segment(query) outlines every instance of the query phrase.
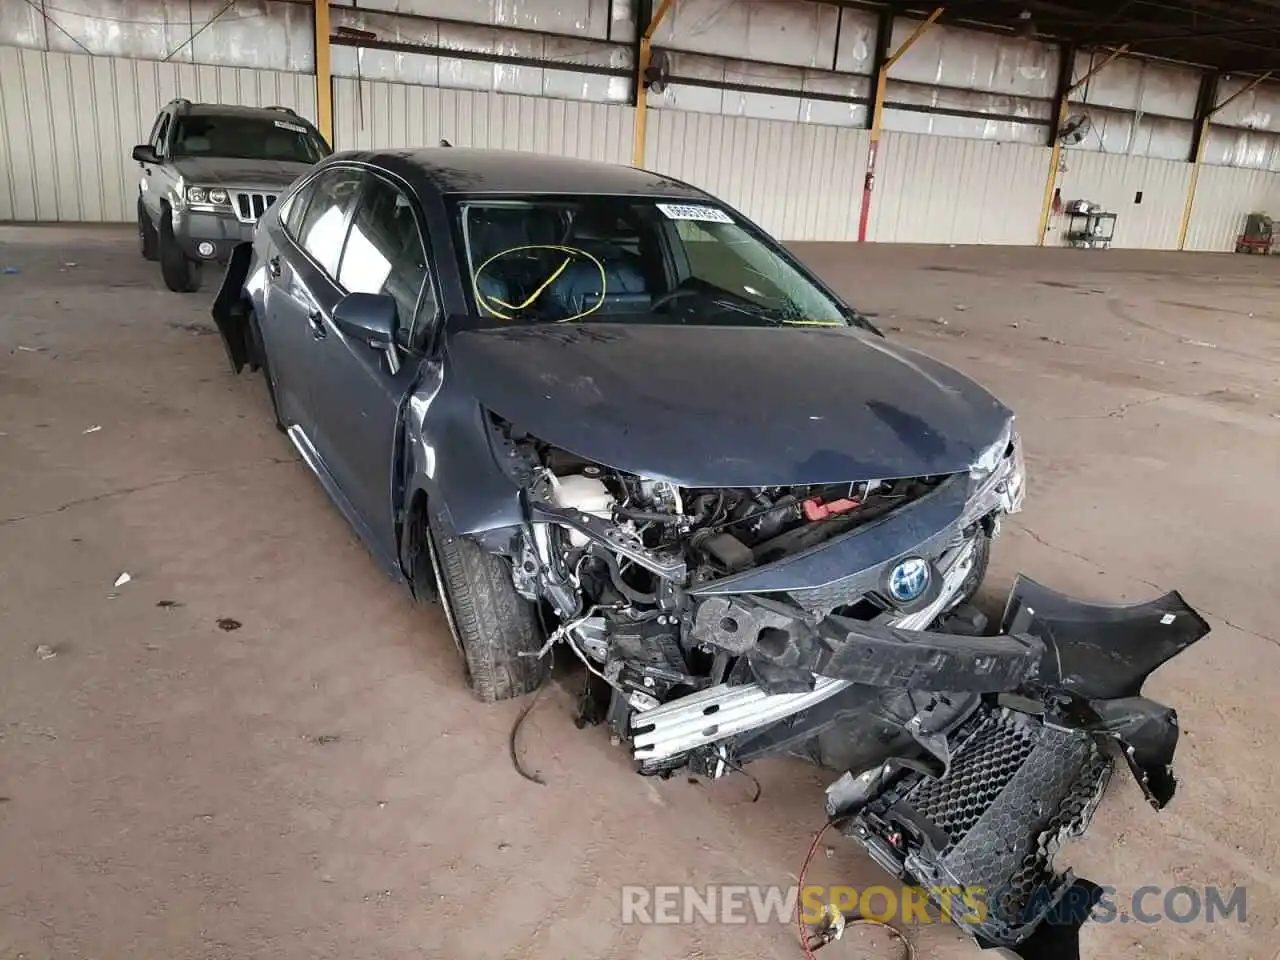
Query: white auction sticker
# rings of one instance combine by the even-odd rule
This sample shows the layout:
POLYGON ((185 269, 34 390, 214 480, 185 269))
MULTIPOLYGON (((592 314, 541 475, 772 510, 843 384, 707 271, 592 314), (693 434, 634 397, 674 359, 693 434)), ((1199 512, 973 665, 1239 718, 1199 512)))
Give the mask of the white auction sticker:
POLYGON ((305 134, 307 131, 305 127, 300 125, 278 120, 272 121, 276 127, 300 134, 305 134))
POLYGON ((728 214, 717 208, 702 205, 663 203, 657 203, 657 207, 664 215, 673 220, 700 221, 732 224, 734 222, 728 214))

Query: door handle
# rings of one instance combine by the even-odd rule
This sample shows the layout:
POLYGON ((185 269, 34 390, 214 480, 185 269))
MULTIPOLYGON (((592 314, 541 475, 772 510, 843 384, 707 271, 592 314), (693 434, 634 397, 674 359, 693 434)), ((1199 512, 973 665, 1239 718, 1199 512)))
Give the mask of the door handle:
POLYGON ((270 258, 267 263, 269 273, 272 278, 280 278, 282 270, 280 257, 277 255, 270 258))
POLYGON ((314 310, 308 313, 308 322, 312 329, 313 339, 318 340, 324 339, 327 335, 323 320, 323 314, 318 310, 314 310))

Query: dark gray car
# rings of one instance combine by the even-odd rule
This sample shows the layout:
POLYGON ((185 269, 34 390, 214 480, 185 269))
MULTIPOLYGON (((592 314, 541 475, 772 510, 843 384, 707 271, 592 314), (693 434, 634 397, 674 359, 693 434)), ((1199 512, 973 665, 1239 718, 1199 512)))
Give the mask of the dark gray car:
POLYGON ((1209 629, 1176 593, 1131 608, 1082 604, 1020 577, 997 625, 972 605, 1003 517, 1019 509, 1026 484, 1020 439, 1007 408, 958 371, 889 340, 741 214, 689 185, 642 170, 524 155, 441 149, 335 155, 287 192, 233 256, 213 310, 234 370, 262 368, 278 424, 385 569, 424 602, 441 602, 477 695, 487 701, 529 693, 544 681, 550 652, 559 648, 584 667, 583 721, 604 723, 631 748, 639 773, 665 775, 684 768, 715 779, 767 754, 792 753, 836 771, 826 814, 888 870, 945 901, 947 888, 965 891, 964 928, 982 945, 1069 956, 1098 889, 1051 867, 1058 842, 1084 830, 1106 783, 1116 745, 1156 807, 1172 797, 1176 713, 1140 696, 1145 676, 1209 629), (980 917, 969 901, 981 887, 980 917))
POLYGON ((147 260, 160 260, 165 285, 176 292, 195 292, 201 285, 203 263, 225 263, 235 246, 251 239, 258 220, 286 187, 332 151, 314 126, 286 107, 255 108, 202 103, 179 99, 168 103, 156 118, 147 143, 134 146, 131 157, 140 164, 137 213, 141 250, 147 260))

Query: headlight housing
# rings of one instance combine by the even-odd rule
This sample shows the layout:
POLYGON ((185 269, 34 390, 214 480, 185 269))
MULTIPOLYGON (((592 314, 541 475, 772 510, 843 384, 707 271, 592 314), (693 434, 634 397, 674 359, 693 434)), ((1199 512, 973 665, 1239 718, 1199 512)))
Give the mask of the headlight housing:
POLYGON ((210 188, 193 186, 186 189, 186 201, 193 204, 225 205, 228 201, 227 192, 221 188, 210 188))
POLYGON ((972 522, 996 510, 1011 514, 1020 511, 1025 496, 1026 476, 1021 440, 1011 418, 995 442, 983 450, 970 468, 970 498, 965 514, 965 522, 972 522))
POLYGON ((1009 452, 1009 448, 1015 437, 1012 417, 1006 424, 998 438, 979 455, 970 469, 971 474, 979 481, 984 480, 993 474, 1002 464, 1009 452))

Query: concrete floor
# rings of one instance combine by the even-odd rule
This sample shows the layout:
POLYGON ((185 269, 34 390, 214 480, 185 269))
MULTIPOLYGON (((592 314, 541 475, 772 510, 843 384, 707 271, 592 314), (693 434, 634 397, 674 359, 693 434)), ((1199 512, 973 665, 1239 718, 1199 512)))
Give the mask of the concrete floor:
MULTIPOLYGON (((399 958, 798 957, 790 926, 620 926, 620 884, 793 883, 811 831, 820 824, 823 775, 793 762, 763 762, 759 803, 742 777, 714 784, 639 779, 602 730, 575 731, 569 693, 553 689, 526 724, 523 749, 548 786, 520 780, 507 759, 507 735, 520 704, 484 708, 471 700, 440 616, 414 606, 380 574, 270 422, 261 380, 232 378, 207 316, 209 297, 164 292, 155 266, 140 261, 128 230, 2 230, 0 302, 0 957, 399 958)), ((892 333, 981 379, 1018 411, 1032 472, 1028 507, 1000 539, 987 589, 1001 594, 1017 570, 1088 598, 1139 599, 1175 587, 1213 623, 1213 635, 1155 676, 1147 692, 1179 707, 1185 734, 1178 756, 1182 789, 1167 812, 1153 814, 1127 777, 1116 777, 1087 838, 1067 851, 1082 874, 1126 892, 1144 884, 1247 885, 1248 922, 1092 926, 1086 931, 1085 957, 1268 958, 1275 956, 1280 847, 1276 821, 1280 656, 1274 583, 1280 515, 1271 502, 1280 468, 1279 262, 1264 258, 1050 250, 815 247, 799 252, 892 333)), ((868 861, 838 839, 810 872, 814 882, 883 883, 868 861)), ((909 931, 921 959, 976 956, 955 931, 937 923, 909 931)), ((823 957, 897 958, 894 945, 870 935, 833 946, 823 957)))

